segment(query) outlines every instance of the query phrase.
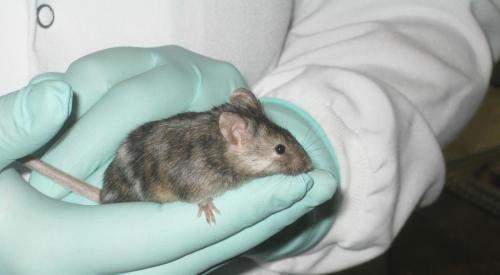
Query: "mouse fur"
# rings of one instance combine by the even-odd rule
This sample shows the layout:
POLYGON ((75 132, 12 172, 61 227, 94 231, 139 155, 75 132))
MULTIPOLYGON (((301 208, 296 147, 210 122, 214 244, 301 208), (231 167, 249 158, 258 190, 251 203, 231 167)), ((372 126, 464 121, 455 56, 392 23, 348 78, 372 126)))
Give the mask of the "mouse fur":
POLYGON ((228 190, 236 187, 253 178, 281 173, 293 175, 307 171, 312 168, 311 160, 303 148, 288 131, 272 122, 266 117, 259 101, 249 90, 241 88, 233 92, 229 102, 205 112, 190 112, 182 113, 166 119, 146 123, 131 132, 119 147, 116 156, 105 172, 104 184, 100 194, 101 203, 133 201, 144 201, 167 202, 179 200, 198 204, 208 201, 228 190))

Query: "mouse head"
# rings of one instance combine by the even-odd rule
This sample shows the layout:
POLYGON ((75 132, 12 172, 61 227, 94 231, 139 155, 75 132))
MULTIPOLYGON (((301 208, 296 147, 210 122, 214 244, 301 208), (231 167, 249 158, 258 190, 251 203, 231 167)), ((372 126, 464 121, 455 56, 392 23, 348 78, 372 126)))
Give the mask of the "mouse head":
POLYGON ((290 132, 270 121, 265 115, 262 106, 255 96, 249 90, 243 89, 239 89, 232 93, 230 100, 230 108, 222 111, 219 117, 219 127, 222 135, 227 143, 225 154, 226 159, 235 171, 241 175, 250 177, 255 176, 263 176, 281 173, 293 175, 305 172, 312 168, 312 164, 311 160, 303 148, 291 134, 290 132))

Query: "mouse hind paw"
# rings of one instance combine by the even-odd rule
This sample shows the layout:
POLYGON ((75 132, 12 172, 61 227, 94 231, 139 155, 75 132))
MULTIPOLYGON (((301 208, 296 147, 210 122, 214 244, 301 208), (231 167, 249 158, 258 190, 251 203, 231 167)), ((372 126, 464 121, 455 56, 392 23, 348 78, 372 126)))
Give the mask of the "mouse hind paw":
POLYGON ((197 217, 198 216, 199 218, 203 212, 204 213, 206 220, 208 224, 215 224, 215 213, 220 214, 220 212, 213 203, 212 199, 211 199, 204 202, 198 204, 199 208, 197 217))

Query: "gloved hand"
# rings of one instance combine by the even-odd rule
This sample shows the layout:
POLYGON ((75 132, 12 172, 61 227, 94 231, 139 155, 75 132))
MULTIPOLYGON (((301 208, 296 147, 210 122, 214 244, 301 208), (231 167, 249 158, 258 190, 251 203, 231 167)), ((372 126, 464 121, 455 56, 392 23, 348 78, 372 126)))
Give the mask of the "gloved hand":
MULTIPOLYGON (((72 204, 45 197, 26 184, 13 169, 6 169, 0 175, 0 274, 86 274, 117 273, 143 269, 137 273, 154 272, 161 268, 186 274, 201 271, 258 244, 331 196, 335 188, 335 180, 330 173, 320 170, 296 177, 276 176, 255 180, 214 200, 223 213, 215 226, 210 227, 201 219, 196 218, 196 206, 180 202, 161 205, 143 202, 90 206, 72 204), (317 186, 328 186, 328 192, 318 192, 317 186)), ((226 101, 231 91, 243 84, 239 75, 231 66, 183 50, 177 47, 164 47, 153 49, 115 49, 99 52, 81 59, 73 64, 65 75, 57 74, 45 75, 35 79, 28 87, 16 93, 1 98, 0 164, 5 164, 34 150, 51 138, 69 113, 71 102, 70 83, 75 95, 72 125, 44 157, 45 161, 97 186, 101 185, 102 173, 119 143, 129 130, 144 122, 188 110, 203 110, 226 101)), ((33 175, 32 184, 45 193, 64 200, 84 202, 84 200, 63 190, 40 176, 33 175)))

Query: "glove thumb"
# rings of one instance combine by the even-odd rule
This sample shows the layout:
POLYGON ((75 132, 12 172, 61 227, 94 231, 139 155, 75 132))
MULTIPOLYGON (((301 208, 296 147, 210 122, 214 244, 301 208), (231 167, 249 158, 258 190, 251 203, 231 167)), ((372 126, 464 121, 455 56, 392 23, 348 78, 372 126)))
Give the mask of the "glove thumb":
POLYGON ((0 169, 2 169, 13 161, 34 151, 44 145, 57 133, 68 117, 71 112, 72 100, 72 91, 70 86, 61 80, 61 75, 57 74, 44 74, 35 78, 25 87, 19 90, 0 97, 0 169))

